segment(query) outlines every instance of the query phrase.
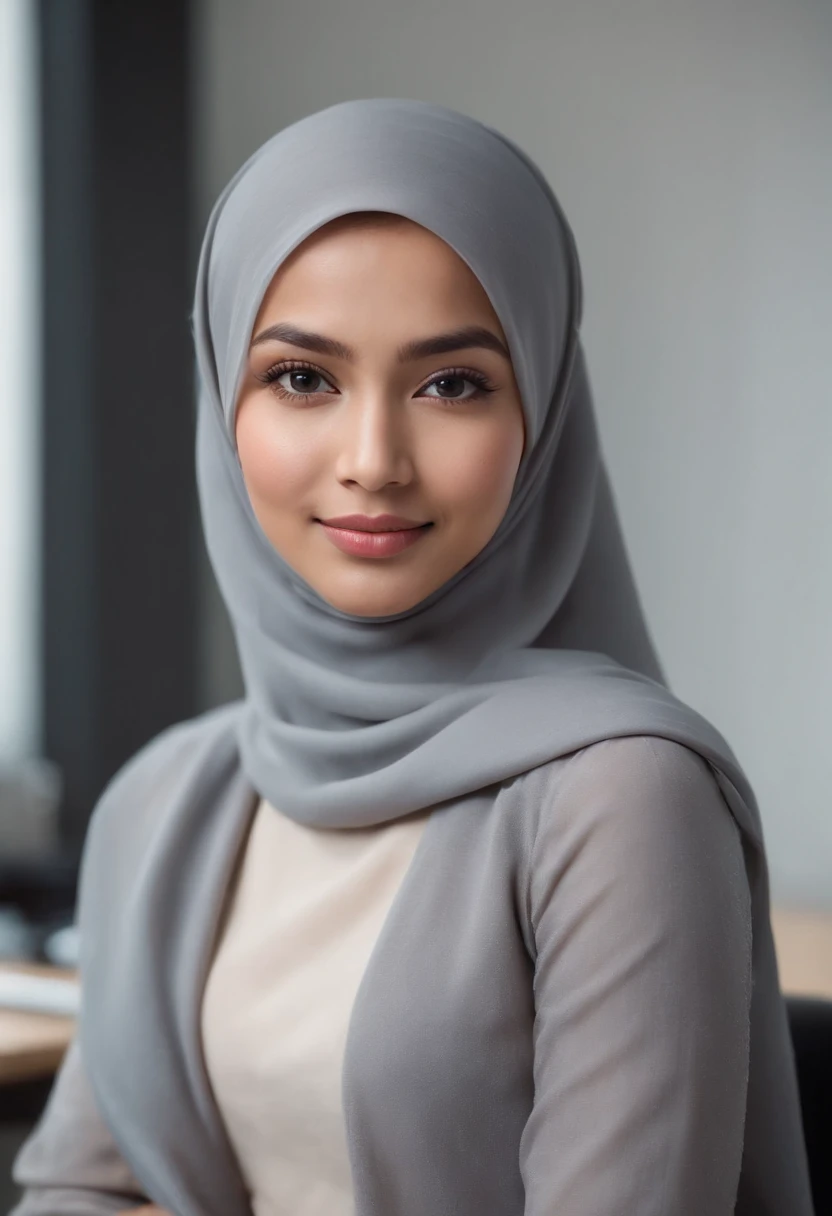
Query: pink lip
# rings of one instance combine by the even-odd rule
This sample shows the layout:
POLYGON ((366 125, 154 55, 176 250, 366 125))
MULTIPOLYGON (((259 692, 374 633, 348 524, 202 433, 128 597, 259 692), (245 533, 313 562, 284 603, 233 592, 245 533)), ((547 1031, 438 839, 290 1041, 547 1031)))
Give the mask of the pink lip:
POLYGON ((340 550, 346 553, 371 558, 379 558, 398 554, 417 542, 429 530, 430 524, 404 528, 400 526, 394 530, 380 531, 370 531, 353 528, 334 527, 329 524, 319 521, 330 541, 340 550))
POLYGON ((385 532, 422 527, 427 521, 419 521, 390 514, 384 514, 372 517, 359 514, 351 514, 340 517, 335 517, 319 521, 325 525, 337 528, 368 532, 385 532))

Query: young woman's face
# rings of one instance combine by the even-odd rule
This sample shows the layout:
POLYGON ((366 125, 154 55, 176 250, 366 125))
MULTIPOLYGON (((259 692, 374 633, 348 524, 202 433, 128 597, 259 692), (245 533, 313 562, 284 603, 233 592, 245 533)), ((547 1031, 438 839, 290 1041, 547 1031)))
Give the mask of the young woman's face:
POLYGON ((281 266, 263 300, 254 328, 236 415, 237 449, 251 504, 264 533, 286 562, 330 604, 349 614, 372 617, 396 614, 415 606, 472 560, 493 536, 507 508, 524 445, 523 412, 502 328, 478 279, 446 243, 418 225, 396 218, 371 224, 346 217, 313 233, 281 266), (344 515, 362 518, 336 524, 344 515))

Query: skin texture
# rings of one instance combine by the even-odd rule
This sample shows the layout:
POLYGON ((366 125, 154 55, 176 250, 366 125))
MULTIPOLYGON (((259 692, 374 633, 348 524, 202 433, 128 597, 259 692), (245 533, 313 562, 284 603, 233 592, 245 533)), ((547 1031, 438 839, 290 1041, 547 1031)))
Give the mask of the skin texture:
POLYGON ((335 220, 309 237, 278 270, 263 300, 255 325, 236 412, 236 438, 240 464, 253 509, 266 537, 289 565, 329 603, 348 614, 366 617, 391 615, 413 608, 473 559, 485 547, 505 514, 524 447, 525 429, 520 396, 507 350, 477 348, 466 338, 450 350, 402 360, 398 354, 405 344, 478 326, 505 348, 505 333, 478 279, 450 247, 423 227, 398 217, 366 214, 335 220), (373 516, 389 513, 431 525, 417 543, 397 555, 375 558, 345 553, 335 547, 318 520, 354 513, 373 516), (277 325, 322 334, 352 351, 315 352, 283 337, 262 336, 277 325))

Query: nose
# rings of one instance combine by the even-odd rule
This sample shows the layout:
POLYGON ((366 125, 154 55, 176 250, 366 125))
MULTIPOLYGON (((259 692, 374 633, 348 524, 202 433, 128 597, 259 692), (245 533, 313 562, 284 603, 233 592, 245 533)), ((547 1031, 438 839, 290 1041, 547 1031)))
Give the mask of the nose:
POLYGON ((380 395, 368 395, 350 403, 350 408, 342 414, 342 428, 338 436, 337 477, 343 483, 356 483, 371 493, 389 486, 406 485, 414 478, 411 432, 403 410, 380 395))

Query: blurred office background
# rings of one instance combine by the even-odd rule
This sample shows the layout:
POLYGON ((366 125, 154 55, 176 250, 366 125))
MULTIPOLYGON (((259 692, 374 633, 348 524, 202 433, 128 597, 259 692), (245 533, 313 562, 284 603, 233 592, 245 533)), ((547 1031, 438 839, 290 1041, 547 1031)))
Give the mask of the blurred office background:
POLYGON ((528 149, 551 179, 576 232, 586 279, 585 339, 605 449, 644 603, 673 688, 725 732, 755 784, 766 829, 775 899, 782 907, 832 913, 832 550, 832 224, 832 8, 822 0, 516 0, 308 0, 300 6, 269 0, 0 0, 0 764, 0 860, 18 884, 60 874, 68 890, 91 808, 107 779, 140 745, 168 724, 239 694, 233 641, 201 547, 192 468, 193 376, 189 329, 191 281, 202 227, 219 188, 260 141, 302 115, 349 97, 400 95, 439 101, 496 125, 528 149))

